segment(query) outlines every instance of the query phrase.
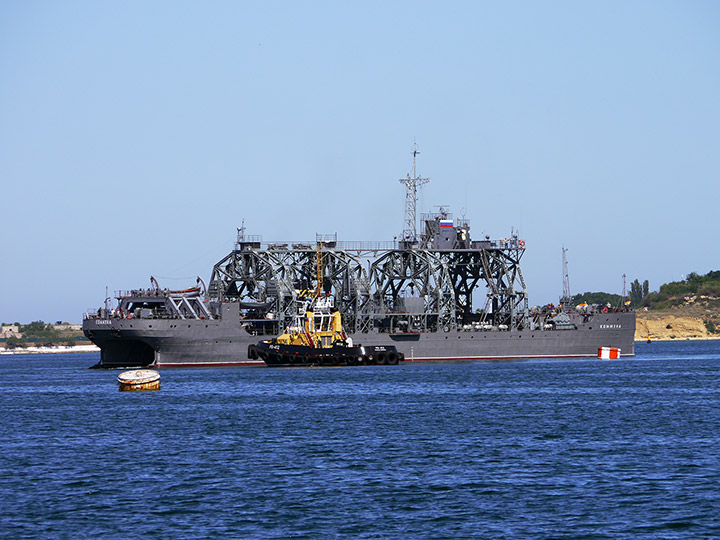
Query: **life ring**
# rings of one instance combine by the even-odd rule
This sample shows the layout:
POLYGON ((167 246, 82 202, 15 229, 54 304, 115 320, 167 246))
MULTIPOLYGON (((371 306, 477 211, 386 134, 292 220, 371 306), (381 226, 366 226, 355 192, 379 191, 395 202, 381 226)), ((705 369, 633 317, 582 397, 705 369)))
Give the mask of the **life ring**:
POLYGON ((608 313, 608 308, 606 307, 602 309, 603 313, 608 313))
POLYGON ((522 247, 526 246, 525 245, 525 241, 524 240, 520 240, 519 242, 519 246, 522 247))

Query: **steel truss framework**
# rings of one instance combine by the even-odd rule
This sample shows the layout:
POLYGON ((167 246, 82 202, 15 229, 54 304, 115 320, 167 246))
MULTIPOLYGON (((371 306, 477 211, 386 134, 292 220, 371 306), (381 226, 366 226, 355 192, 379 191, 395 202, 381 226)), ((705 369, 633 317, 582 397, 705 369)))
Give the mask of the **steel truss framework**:
MULTIPOLYGON (((367 269, 358 253, 325 245, 322 251, 323 284, 326 291, 335 296, 335 305, 342 312, 345 329, 351 333, 376 330, 387 332, 429 331, 440 329, 447 331, 472 323, 479 323, 523 329, 529 322, 527 294, 519 263, 524 251, 523 247, 498 247, 451 250, 409 249, 376 250, 367 261, 367 269), (483 286, 488 300, 479 312, 473 311, 473 294, 480 291, 483 286)), ((275 319, 280 326, 290 324, 298 309, 298 301, 315 291, 317 280, 316 250, 313 244, 291 247, 270 247, 266 249, 248 244, 239 246, 214 266, 209 289, 210 300, 216 302, 238 301, 243 310, 253 306, 263 306, 265 316, 275 319)))

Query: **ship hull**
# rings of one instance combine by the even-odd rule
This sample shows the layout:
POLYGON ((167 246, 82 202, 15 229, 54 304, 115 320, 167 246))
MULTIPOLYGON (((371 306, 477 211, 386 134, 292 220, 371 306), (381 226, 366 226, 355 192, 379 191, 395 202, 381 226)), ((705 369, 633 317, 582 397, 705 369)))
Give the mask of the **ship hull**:
MULTIPOLYGON (((596 314, 583 322, 577 321, 573 329, 532 330, 454 331, 423 332, 410 334, 392 334, 377 332, 350 335, 355 345, 370 344, 380 346, 395 346, 407 361, 451 361, 494 360, 524 358, 562 358, 597 357, 599 347, 620 348, 622 356, 634 356, 635 312, 612 312, 596 314)), ((113 368, 154 366, 158 367, 237 366, 263 366, 263 361, 248 358, 248 346, 257 343, 263 337, 251 334, 242 328, 223 320, 123 319, 88 319, 84 321, 84 334, 101 349, 100 367, 113 368)))

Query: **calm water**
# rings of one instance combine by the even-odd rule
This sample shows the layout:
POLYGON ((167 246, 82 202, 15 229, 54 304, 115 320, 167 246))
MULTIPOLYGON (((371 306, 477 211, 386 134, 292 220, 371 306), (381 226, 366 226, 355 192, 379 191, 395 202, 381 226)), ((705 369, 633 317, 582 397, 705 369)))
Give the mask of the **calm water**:
POLYGON ((1 357, 0 372, 4 387, 0 395, 0 538, 199 538, 720 538, 720 342, 638 344, 636 357, 613 361, 583 360, 492 363, 412 364, 396 367, 308 369, 224 368, 163 370, 160 392, 119 393, 113 372, 86 369, 98 360, 97 355, 57 355, 1 357))

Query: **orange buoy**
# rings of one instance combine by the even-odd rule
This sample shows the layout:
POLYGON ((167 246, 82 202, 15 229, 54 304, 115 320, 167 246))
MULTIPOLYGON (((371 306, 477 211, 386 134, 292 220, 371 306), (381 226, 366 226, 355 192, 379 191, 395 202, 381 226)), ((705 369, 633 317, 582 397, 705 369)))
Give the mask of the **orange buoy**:
POLYGON ((598 347, 598 359, 619 359, 621 355, 621 349, 617 348, 609 347, 598 347))

